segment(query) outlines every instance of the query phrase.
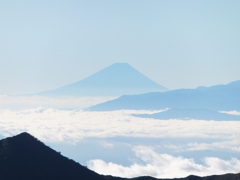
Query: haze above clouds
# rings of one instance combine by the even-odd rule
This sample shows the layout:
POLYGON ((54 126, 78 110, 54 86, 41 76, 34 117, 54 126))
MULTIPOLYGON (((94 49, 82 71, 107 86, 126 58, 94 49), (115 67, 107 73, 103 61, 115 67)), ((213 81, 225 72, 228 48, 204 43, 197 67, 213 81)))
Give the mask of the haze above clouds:
POLYGON ((116 98, 114 97, 83 97, 79 98, 68 96, 70 97, 60 97, 56 98, 52 97, 36 96, 16 96, 4 95, 0 95, 0 108, 5 109, 13 109, 18 110, 31 108, 35 108, 42 107, 46 108, 67 109, 74 109, 78 108, 79 109, 86 108, 90 106, 114 99, 116 98))

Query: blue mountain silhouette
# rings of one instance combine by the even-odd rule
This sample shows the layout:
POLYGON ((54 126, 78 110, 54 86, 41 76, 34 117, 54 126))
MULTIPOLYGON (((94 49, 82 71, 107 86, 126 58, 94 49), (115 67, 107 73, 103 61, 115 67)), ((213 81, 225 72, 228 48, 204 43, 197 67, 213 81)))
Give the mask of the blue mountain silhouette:
POLYGON ((120 96, 126 94, 138 94, 150 92, 160 92, 167 91, 168 89, 154 82, 128 64, 126 63, 116 63, 84 79, 75 83, 53 90, 44 92, 38 93, 38 95, 53 96, 120 96))
POLYGON ((169 108, 203 108, 217 111, 240 110, 240 81, 235 81, 225 85, 219 85, 208 87, 201 87, 194 89, 181 89, 164 92, 155 92, 138 95, 125 95, 117 99, 96 105, 89 108, 89 110, 94 110, 98 111, 105 110, 133 109, 156 109, 154 110, 169 108))
POLYGON ((233 115, 229 114, 221 113, 217 111, 206 109, 201 108, 197 109, 191 108, 174 108, 163 112, 151 114, 140 114, 134 115, 134 116, 146 118, 161 119, 161 120, 176 119, 187 120, 191 119, 202 120, 216 120, 220 121, 231 120, 240 120, 240 116, 233 115))

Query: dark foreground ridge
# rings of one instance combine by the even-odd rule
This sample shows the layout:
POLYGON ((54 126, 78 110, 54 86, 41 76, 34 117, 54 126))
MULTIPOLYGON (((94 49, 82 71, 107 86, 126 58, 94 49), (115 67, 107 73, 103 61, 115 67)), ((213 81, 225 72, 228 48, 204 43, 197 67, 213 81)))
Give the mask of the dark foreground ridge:
MULTIPOLYGON (((7 138, 0 141, 0 179, 3 180, 127 180, 127 178, 123 178, 110 176, 106 176, 100 175, 73 161, 63 156, 59 153, 48 147, 38 140, 29 134, 25 132, 16 136, 7 138)), ((173 180, 240 180, 240 174, 226 174, 224 175, 216 175, 204 177, 200 177, 191 175, 185 178, 177 178, 173 180)), ((132 178, 132 180, 156 180, 156 178, 147 176, 141 177, 132 178)), ((161 180, 167 180, 166 178, 161 180)))
POLYGON ((103 180, 103 177, 81 165, 63 156, 59 153, 48 147, 29 134, 27 133, 22 133, 16 136, 7 138, 0 141, 0 179, 5 180, 81 180, 90 180, 94 179, 99 180, 103 180))

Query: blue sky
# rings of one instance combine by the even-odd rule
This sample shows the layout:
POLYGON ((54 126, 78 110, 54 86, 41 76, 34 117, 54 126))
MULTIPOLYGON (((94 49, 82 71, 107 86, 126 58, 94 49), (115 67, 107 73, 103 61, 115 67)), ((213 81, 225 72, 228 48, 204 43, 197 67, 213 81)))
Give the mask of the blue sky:
POLYGON ((84 1, 78 0, 64 1, 60 0, 40 1, 21 0, 4 1, 0 0, 0 85, 0 93, 14 94, 23 93, 32 93, 57 88, 80 80, 116 62, 126 62, 156 82, 170 89, 183 88, 194 88, 201 85, 208 86, 218 84, 224 84, 236 80, 240 80, 240 34, 240 14, 239 10, 240 2, 236 0, 190 1, 181 0, 177 1, 139 0, 128 1, 124 0, 92 0, 84 1))

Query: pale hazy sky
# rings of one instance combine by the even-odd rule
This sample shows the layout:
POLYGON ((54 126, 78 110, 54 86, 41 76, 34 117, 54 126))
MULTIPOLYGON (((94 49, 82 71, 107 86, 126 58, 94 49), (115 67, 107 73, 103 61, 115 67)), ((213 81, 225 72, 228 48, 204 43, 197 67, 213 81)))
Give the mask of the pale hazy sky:
POLYGON ((201 85, 208 86, 218 84, 224 84, 236 80, 240 80, 240 0, 234 0, 187 0, 111 0, 68 0, 43 0, 39 1, 27 0, 12 0, 6 1, 0 0, 0 93, 32 93, 52 89, 78 81, 116 62, 126 62, 156 82, 170 89, 183 88, 194 88, 201 85))

